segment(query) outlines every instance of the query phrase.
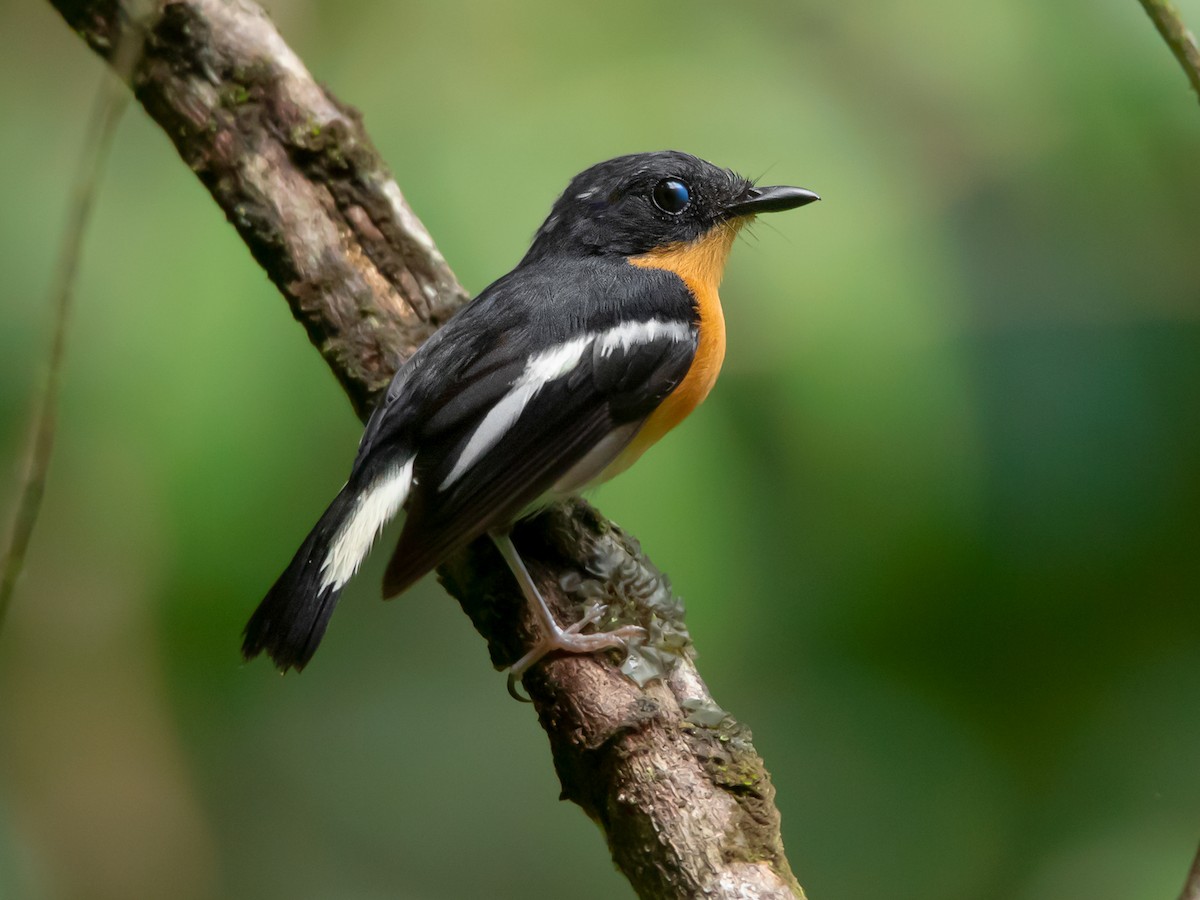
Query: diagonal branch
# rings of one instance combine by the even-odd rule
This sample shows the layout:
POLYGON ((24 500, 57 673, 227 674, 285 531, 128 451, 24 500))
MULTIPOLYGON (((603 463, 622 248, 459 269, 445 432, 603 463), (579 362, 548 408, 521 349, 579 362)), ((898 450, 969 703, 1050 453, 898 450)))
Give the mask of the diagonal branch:
MULTIPOLYGON (((410 210, 355 112, 317 85, 259 8, 245 0, 181 0, 163 4, 130 83, 136 96, 207 188, 304 326, 363 418, 402 361, 467 298, 424 227, 410 210)), ((604 828, 614 859, 642 897, 803 897, 783 853, 773 787, 747 731, 717 708, 690 659, 683 659, 664 680, 639 688, 601 657, 552 658, 524 679, 548 736, 565 797, 575 801, 604 828)), ((522 524, 514 534, 534 577, 560 614, 576 605, 571 593, 584 581, 609 597, 669 597, 669 588, 632 539, 581 501, 522 524)), ((493 662, 502 667, 518 657, 536 625, 525 618, 518 589, 489 542, 481 541, 440 568, 441 578, 488 642, 493 662)), ((50 0, 72 27, 106 60, 134 25, 134 0, 50 0)))
POLYGON ((1200 49, 1197 45, 1196 38, 1186 26, 1175 7, 1167 0, 1139 0, 1182 68, 1196 94, 1200 98, 1200 49))

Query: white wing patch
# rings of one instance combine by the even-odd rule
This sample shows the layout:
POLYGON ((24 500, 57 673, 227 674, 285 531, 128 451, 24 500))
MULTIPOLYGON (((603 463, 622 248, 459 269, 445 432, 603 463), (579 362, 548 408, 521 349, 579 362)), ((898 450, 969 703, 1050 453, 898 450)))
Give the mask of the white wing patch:
POLYGON ((601 333, 597 338, 601 355, 606 357, 612 354, 618 347, 626 352, 634 345, 653 342, 661 337, 668 338, 673 341, 680 341, 690 338, 691 330, 687 324, 677 321, 666 322, 656 319, 646 321, 625 323, 601 333))
POLYGON ((664 338, 676 341, 691 339, 691 328, 683 322, 652 319, 647 321, 626 323, 600 332, 590 332, 579 338, 563 343, 530 358, 522 374, 498 403, 492 407, 472 435, 451 471, 438 488, 443 491, 456 481, 513 427, 527 406, 544 386, 568 374, 578 366, 590 345, 596 343, 602 356, 608 357, 618 348, 627 351, 633 346, 664 338))
POLYGON ((519 382, 537 383, 539 387, 572 371, 581 359, 584 351, 592 339, 592 335, 586 335, 555 347, 531 358, 519 382))
POLYGON ((355 573, 381 530, 396 514, 407 498, 411 487, 415 458, 410 457, 406 462, 390 469, 381 476, 358 498, 353 512, 339 529, 321 566, 322 589, 340 589, 355 573))
POLYGON ((527 405, 543 386, 567 374, 577 366, 593 337, 586 335, 550 349, 529 359, 523 372, 507 393, 488 413, 472 435, 454 467, 441 484, 438 490, 444 490, 464 474, 467 469, 498 442, 516 422, 527 405))

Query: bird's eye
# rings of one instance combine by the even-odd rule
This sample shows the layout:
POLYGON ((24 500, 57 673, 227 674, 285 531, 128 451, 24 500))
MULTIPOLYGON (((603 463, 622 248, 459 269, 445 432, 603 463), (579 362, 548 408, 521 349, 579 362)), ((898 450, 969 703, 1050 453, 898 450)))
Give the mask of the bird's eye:
POLYGON ((665 212, 672 214, 678 214, 684 211, 690 204, 691 200, 690 191, 685 183, 677 179, 664 179, 655 186, 652 196, 654 203, 665 212))

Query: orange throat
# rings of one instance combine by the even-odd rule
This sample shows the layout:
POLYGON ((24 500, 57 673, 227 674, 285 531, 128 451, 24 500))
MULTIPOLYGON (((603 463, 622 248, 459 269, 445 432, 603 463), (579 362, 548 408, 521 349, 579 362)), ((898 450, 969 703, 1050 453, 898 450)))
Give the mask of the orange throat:
POLYGON ((717 380, 725 355, 726 341, 724 317, 718 292, 726 261, 741 223, 735 221, 720 224, 695 241, 657 249, 628 260, 631 265, 668 270, 681 278, 694 298, 698 317, 699 341, 694 359, 684 379, 647 419, 631 442, 604 474, 607 478, 622 471, 634 462, 642 453, 690 414, 707 396, 717 380))

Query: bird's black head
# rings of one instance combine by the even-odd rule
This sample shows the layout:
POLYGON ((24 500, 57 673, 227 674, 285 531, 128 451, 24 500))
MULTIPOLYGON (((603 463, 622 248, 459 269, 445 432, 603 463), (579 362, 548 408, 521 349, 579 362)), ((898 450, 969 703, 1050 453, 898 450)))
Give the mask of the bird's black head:
POLYGON ((756 188, 750 180, 689 154, 672 150, 621 156, 598 164, 577 175, 553 206, 552 211, 536 235, 526 260, 557 253, 633 257, 670 246, 697 241, 722 224, 733 226, 756 213, 790 209, 820 198, 811 192, 791 187, 756 188))

